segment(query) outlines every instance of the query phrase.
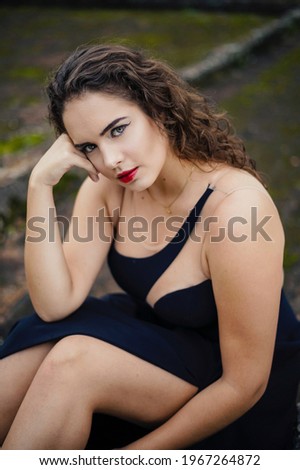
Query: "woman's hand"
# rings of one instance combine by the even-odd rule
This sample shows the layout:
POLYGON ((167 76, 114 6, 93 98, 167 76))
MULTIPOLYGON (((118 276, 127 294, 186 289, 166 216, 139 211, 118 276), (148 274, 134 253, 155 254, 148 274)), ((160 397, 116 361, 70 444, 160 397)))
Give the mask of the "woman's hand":
POLYGON ((71 140, 67 134, 61 134, 39 161, 34 168, 31 175, 31 180, 37 183, 49 186, 55 186, 60 180, 64 174, 74 167, 81 168, 87 171, 90 178, 96 183, 99 179, 98 173, 93 165, 82 152, 76 149, 71 140))

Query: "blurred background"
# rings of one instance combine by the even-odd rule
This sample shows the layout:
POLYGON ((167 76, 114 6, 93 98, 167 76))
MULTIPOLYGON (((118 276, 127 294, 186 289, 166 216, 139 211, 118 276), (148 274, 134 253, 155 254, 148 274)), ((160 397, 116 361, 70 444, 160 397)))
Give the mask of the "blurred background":
MULTIPOLYGON (((2 0, 0 10, 0 25, 2 36, 0 47, 0 256, 0 342, 16 319, 30 312, 31 307, 27 293, 23 262, 26 191, 28 177, 33 166, 55 138, 47 120, 47 105, 43 90, 48 75, 77 45, 104 42, 120 43, 146 48, 156 57, 167 61, 202 92, 230 114, 237 132, 244 140, 249 154, 257 161, 257 166, 266 176, 270 192, 276 203, 284 224, 286 235, 285 266, 285 286, 292 305, 300 319, 300 96, 299 89, 300 67, 300 1, 268 0, 253 1, 243 0, 162 0, 60 1, 27 1, 24 7, 21 2, 11 0, 6 2, 2 0)), ((75 171, 66 175, 55 190, 60 215, 69 215, 77 189, 85 175, 75 171)), ((98 295, 116 288, 106 266, 94 286, 93 293, 98 295)))

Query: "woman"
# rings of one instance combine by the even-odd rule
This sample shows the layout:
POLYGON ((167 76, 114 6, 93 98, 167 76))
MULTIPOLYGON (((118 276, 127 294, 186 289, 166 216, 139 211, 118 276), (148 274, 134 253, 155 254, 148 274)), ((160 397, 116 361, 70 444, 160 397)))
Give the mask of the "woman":
MULTIPOLYGON (((0 392, 1 436, 4 449, 84 449, 88 444, 93 416, 97 418, 103 436, 108 425, 116 438, 110 448, 119 446, 118 429, 123 425, 123 449, 283 449, 292 447, 296 417, 296 395, 300 372, 300 327, 282 292, 283 277, 282 266, 284 235, 277 211, 242 144, 233 133, 226 117, 215 112, 204 98, 186 84, 167 66, 136 51, 122 47, 105 45, 79 48, 62 64, 48 86, 50 118, 59 136, 32 171, 29 183, 25 264, 29 290, 36 313, 15 326, 1 350, 0 372, 3 385, 0 392), (74 166, 85 170, 89 176, 79 189, 66 241, 61 242, 55 214, 53 187, 74 166), (88 294, 106 257, 113 275, 125 293, 111 294, 101 299, 89 298, 88 294), (126 422, 140 430, 135 436, 126 431, 126 422)), ((108 445, 98 436, 97 448, 108 445)))

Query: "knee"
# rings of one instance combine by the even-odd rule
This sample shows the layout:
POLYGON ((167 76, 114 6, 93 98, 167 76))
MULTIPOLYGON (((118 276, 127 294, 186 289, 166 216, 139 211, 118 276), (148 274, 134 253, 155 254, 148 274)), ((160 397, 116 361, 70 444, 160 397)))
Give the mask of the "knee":
POLYGON ((56 377, 62 382, 64 378, 69 380, 71 376, 77 376, 79 370, 83 370, 85 360, 87 359, 89 347, 85 337, 83 336, 78 335, 74 336, 65 337, 56 344, 44 360, 38 372, 39 377, 47 383, 47 377, 52 384, 56 377))

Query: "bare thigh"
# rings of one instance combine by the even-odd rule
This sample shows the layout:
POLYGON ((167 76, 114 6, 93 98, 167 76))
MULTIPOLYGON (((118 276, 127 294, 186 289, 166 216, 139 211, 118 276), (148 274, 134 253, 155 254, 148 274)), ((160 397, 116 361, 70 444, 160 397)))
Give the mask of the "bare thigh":
POLYGON ((48 376, 50 390, 57 383, 63 393, 64 384, 69 397, 70 384, 72 384, 73 400, 84 401, 90 405, 90 409, 95 412, 103 412, 142 424, 151 426, 160 423, 172 415, 197 393, 197 387, 166 371, 113 345, 91 337, 77 335, 65 338, 56 344, 45 360, 39 372, 41 382, 47 385, 48 376))
POLYGON ((16 353, 0 360, 0 378, 1 382, 0 391, 0 413, 1 417, 0 432, 0 440, 7 431, 33 379, 38 369, 46 356, 55 343, 46 343, 16 353))

